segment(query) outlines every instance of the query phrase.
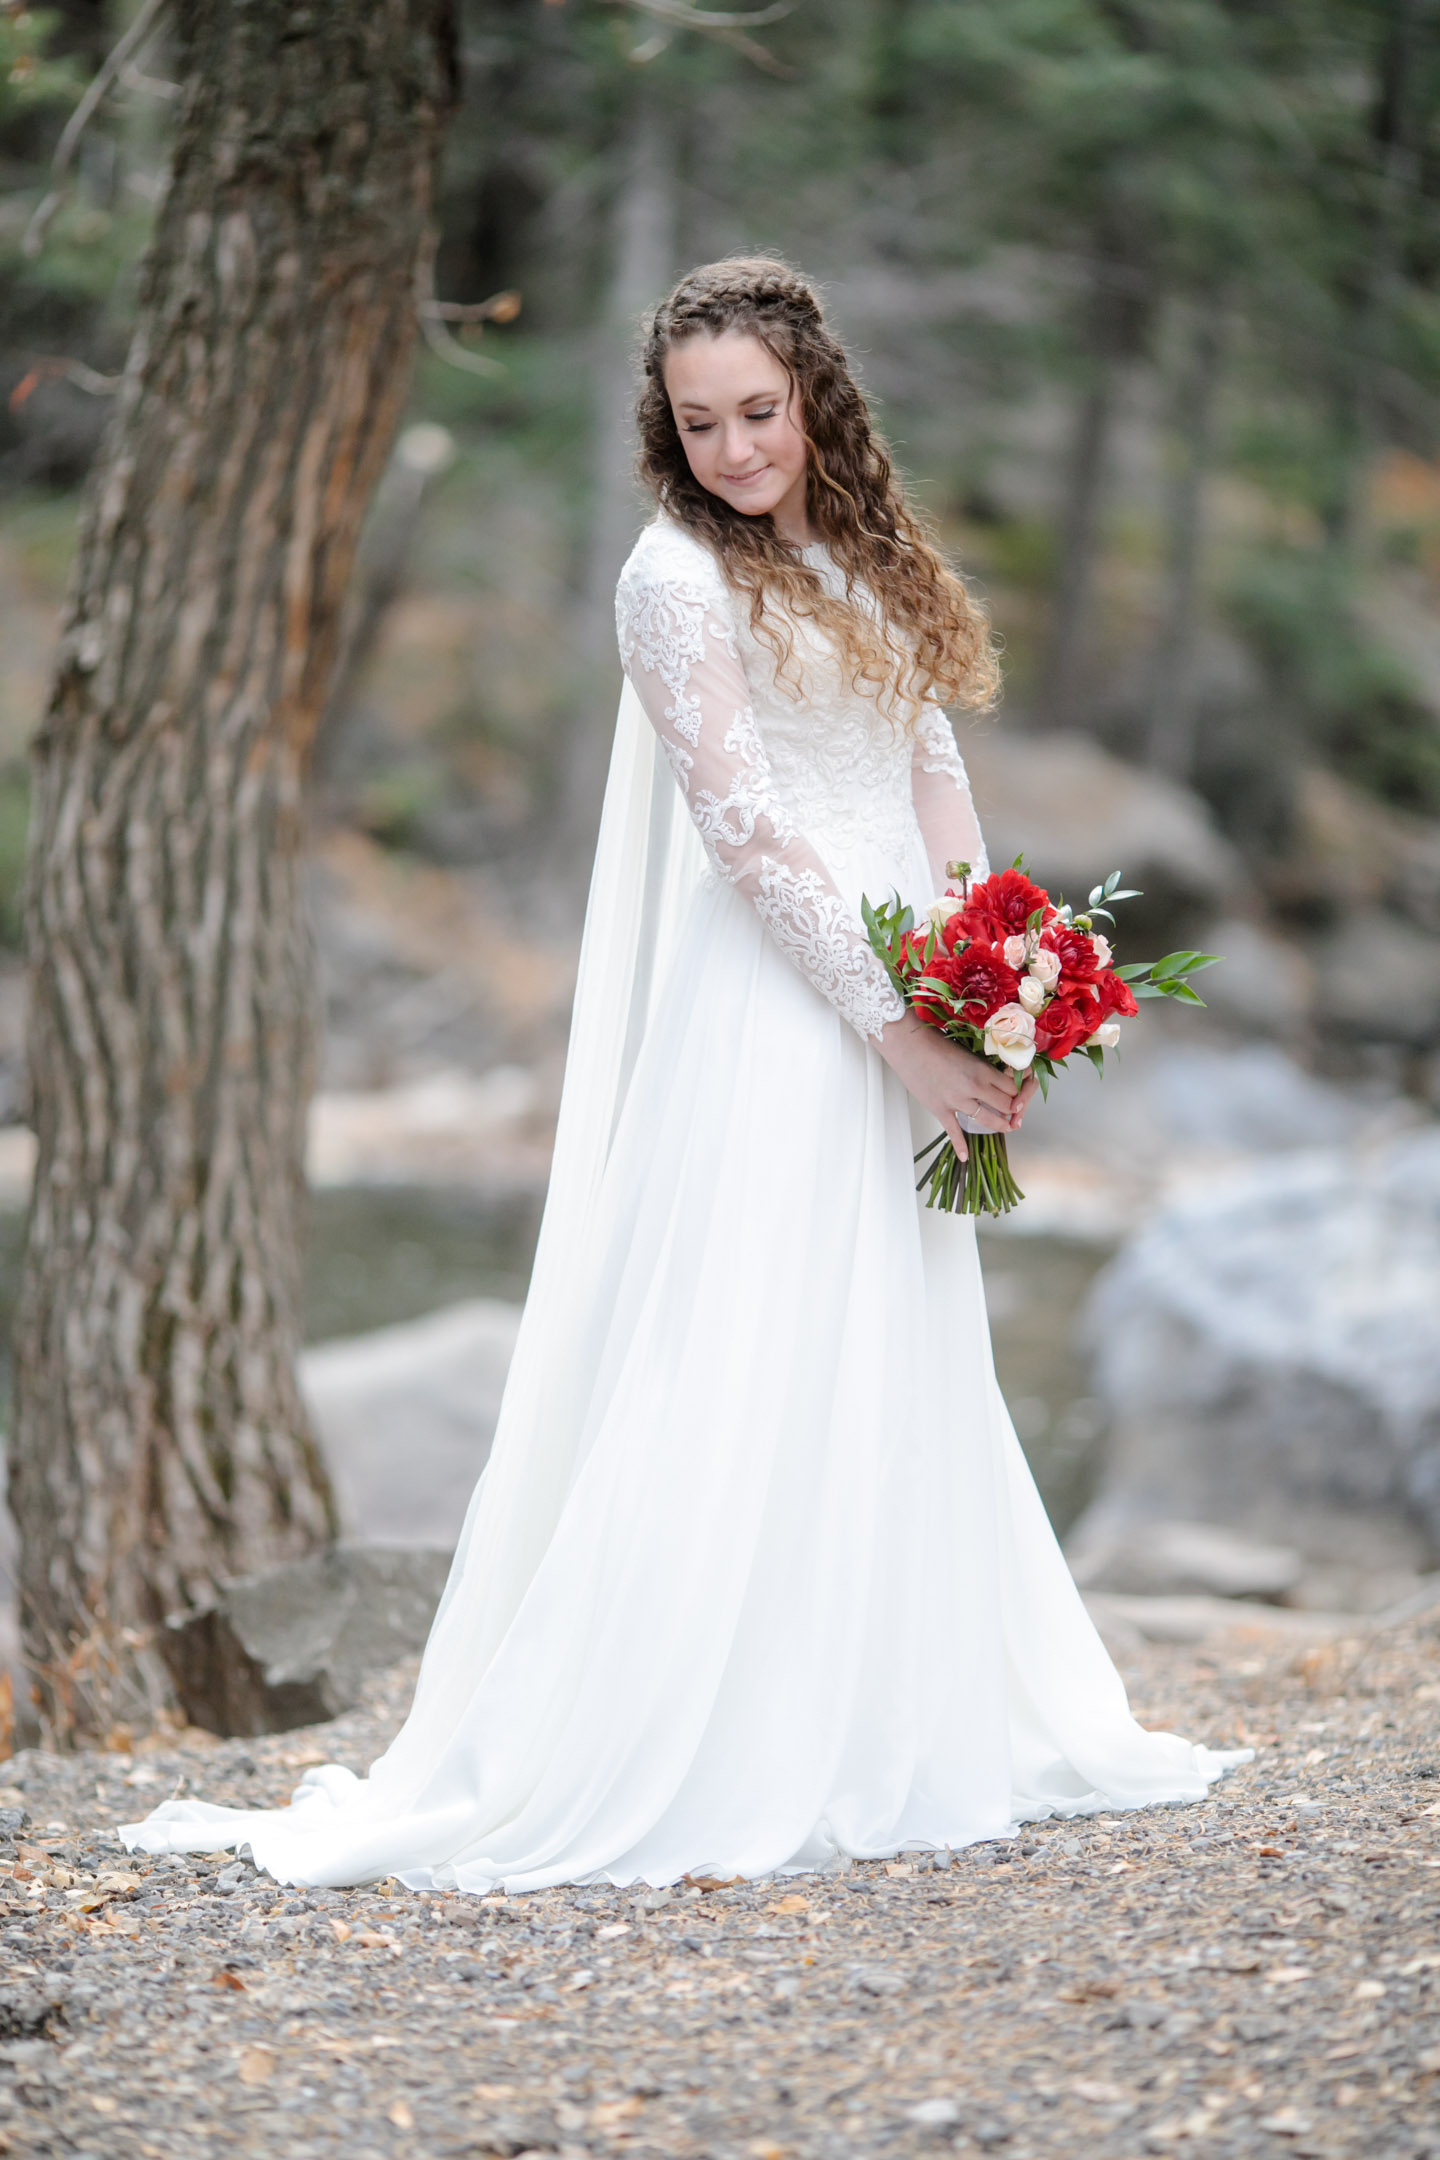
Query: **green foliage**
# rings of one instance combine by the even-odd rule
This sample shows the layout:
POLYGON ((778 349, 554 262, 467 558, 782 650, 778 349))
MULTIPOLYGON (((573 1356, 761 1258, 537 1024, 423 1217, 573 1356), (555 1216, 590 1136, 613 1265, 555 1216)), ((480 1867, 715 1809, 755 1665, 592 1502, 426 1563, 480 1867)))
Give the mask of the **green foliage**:
POLYGON ((0 946, 17 949, 22 939, 22 905, 29 807, 29 783, 27 766, 17 760, 0 767, 0 946))
POLYGON ((1362 619, 1351 566, 1316 550, 1274 549, 1247 559, 1227 594, 1230 615, 1260 660, 1276 702, 1303 742, 1351 781, 1400 808, 1440 816, 1440 723, 1425 705, 1401 657, 1362 619))

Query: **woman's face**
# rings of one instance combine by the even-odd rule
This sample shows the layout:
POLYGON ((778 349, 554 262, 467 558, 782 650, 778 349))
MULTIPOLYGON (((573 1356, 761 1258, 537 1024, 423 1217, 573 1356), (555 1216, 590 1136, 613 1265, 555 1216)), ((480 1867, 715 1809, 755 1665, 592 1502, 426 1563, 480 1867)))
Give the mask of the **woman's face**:
POLYGON ((718 336, 696 335, 673 347, 665 360, 664 381, 689 466, 702 487, 749 517, 770 513, 784 538, 805 539, 807 445, 801 429, 798 397, 789 374, 755 337, 734 330, 718 336))

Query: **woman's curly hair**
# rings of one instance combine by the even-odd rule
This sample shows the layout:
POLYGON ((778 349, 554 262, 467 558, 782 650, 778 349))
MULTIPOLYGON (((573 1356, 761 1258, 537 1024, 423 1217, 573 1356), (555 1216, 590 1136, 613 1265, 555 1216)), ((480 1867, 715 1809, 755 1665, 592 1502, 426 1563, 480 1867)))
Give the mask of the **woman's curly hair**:
POLYGON ((999 670, 985 615, 909 507, 842 348, 827 327, 814 292, 798 274, 777 259, 736 257, 694 269, 658 308, 642 345, 643 381, 637 411, 640 475, 664 510, 712 550, 730 586, 748 595, 751 626, 772 647, 783 673, 794 674, 785 610, 832 636, 855 685, 872 689, 893 716, 909 718, 924 699, 976 708, 991 705, 999 689, 999 670), (845 576, 847 599, 837 599, 776 531, 770 516, 742 514, 704 488, 691 472, 664 382, 665 357, 686 339, 732 331, 754 336, 787 371, 798 393, 809 454, 807 514, 845 576), (856 602, 857 588, 871 595, 873 607, 856 602))

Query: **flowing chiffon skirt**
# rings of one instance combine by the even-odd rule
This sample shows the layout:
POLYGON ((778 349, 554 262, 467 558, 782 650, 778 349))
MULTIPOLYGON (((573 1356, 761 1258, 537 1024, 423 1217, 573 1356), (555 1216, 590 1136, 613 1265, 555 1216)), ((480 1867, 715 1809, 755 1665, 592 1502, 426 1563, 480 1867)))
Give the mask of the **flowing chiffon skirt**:
POLYGON ((145 1851, 243 1846, 281 1882, 339 1886, 394 1875, 413 1888, 517 1889, 596 1879, 665 1885, 689 1872, 750 1877, 1009 1836, 1023 1819, 1196 1800, 1235 1759, 1138 1726, 1054 1539, 995 1380, 973 1223, 924 1211, 914 1193, 910 1099, 892 1073, 794 970, 735 891, 710 879, 687 902, 579 1251, 571 1255, 569 1310, 535 1316, 554 1352, 538 1417, 564 1428, 564 1447, 512 1448, 478 1486, 405 1728, 363 1781, 334 1765, 308 1773, 290 1808, 251 1812, 173 1801, 122 1835, 145 1851))

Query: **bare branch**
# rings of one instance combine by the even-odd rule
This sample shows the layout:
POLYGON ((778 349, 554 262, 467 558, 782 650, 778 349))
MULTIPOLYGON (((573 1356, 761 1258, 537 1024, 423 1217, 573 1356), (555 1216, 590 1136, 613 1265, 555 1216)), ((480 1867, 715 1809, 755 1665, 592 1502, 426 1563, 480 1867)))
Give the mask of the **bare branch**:
POLYGON ((14 412, 21 410, 35 390, 46 380, 65 379, 92 396, 111 396, 119 387, 124 377, 103 375, 77 359, 66 357, 46 357, 35 362, 12 391, 8 400, 9 409, 14 412))
POLYGON ((502 292, 481 303, 468 304, 437 301, 434 292, 433 250, 428 250, 416 270, 416 309, 421 331, 431 350, 448 364, 471 374, 490 377, 504 373, 501 363, 462 345, 447 325, 451 321, 483 324, 486 320, 509 322, 520 312, 520 295, 511 291, 502 292))
POLYGON ((687 4, 687 0, 617 0, 617 4, 625 5, 679 26, 703 31, 750 30, 781 20, 793 12, 798 0, 774 0, 774 4, 758 10, 741 13, 702 10, 687 4))
POLYGON ((144 0, 133 23, 109 53, 71 115, 61 135, 52 160, 49 191, 36 208, 22 240, 22 253, 31 260, 40 254, 49 225, 65 198, 67 177, 81 136, 104 98, 156 27, 167 0, 144 0))

